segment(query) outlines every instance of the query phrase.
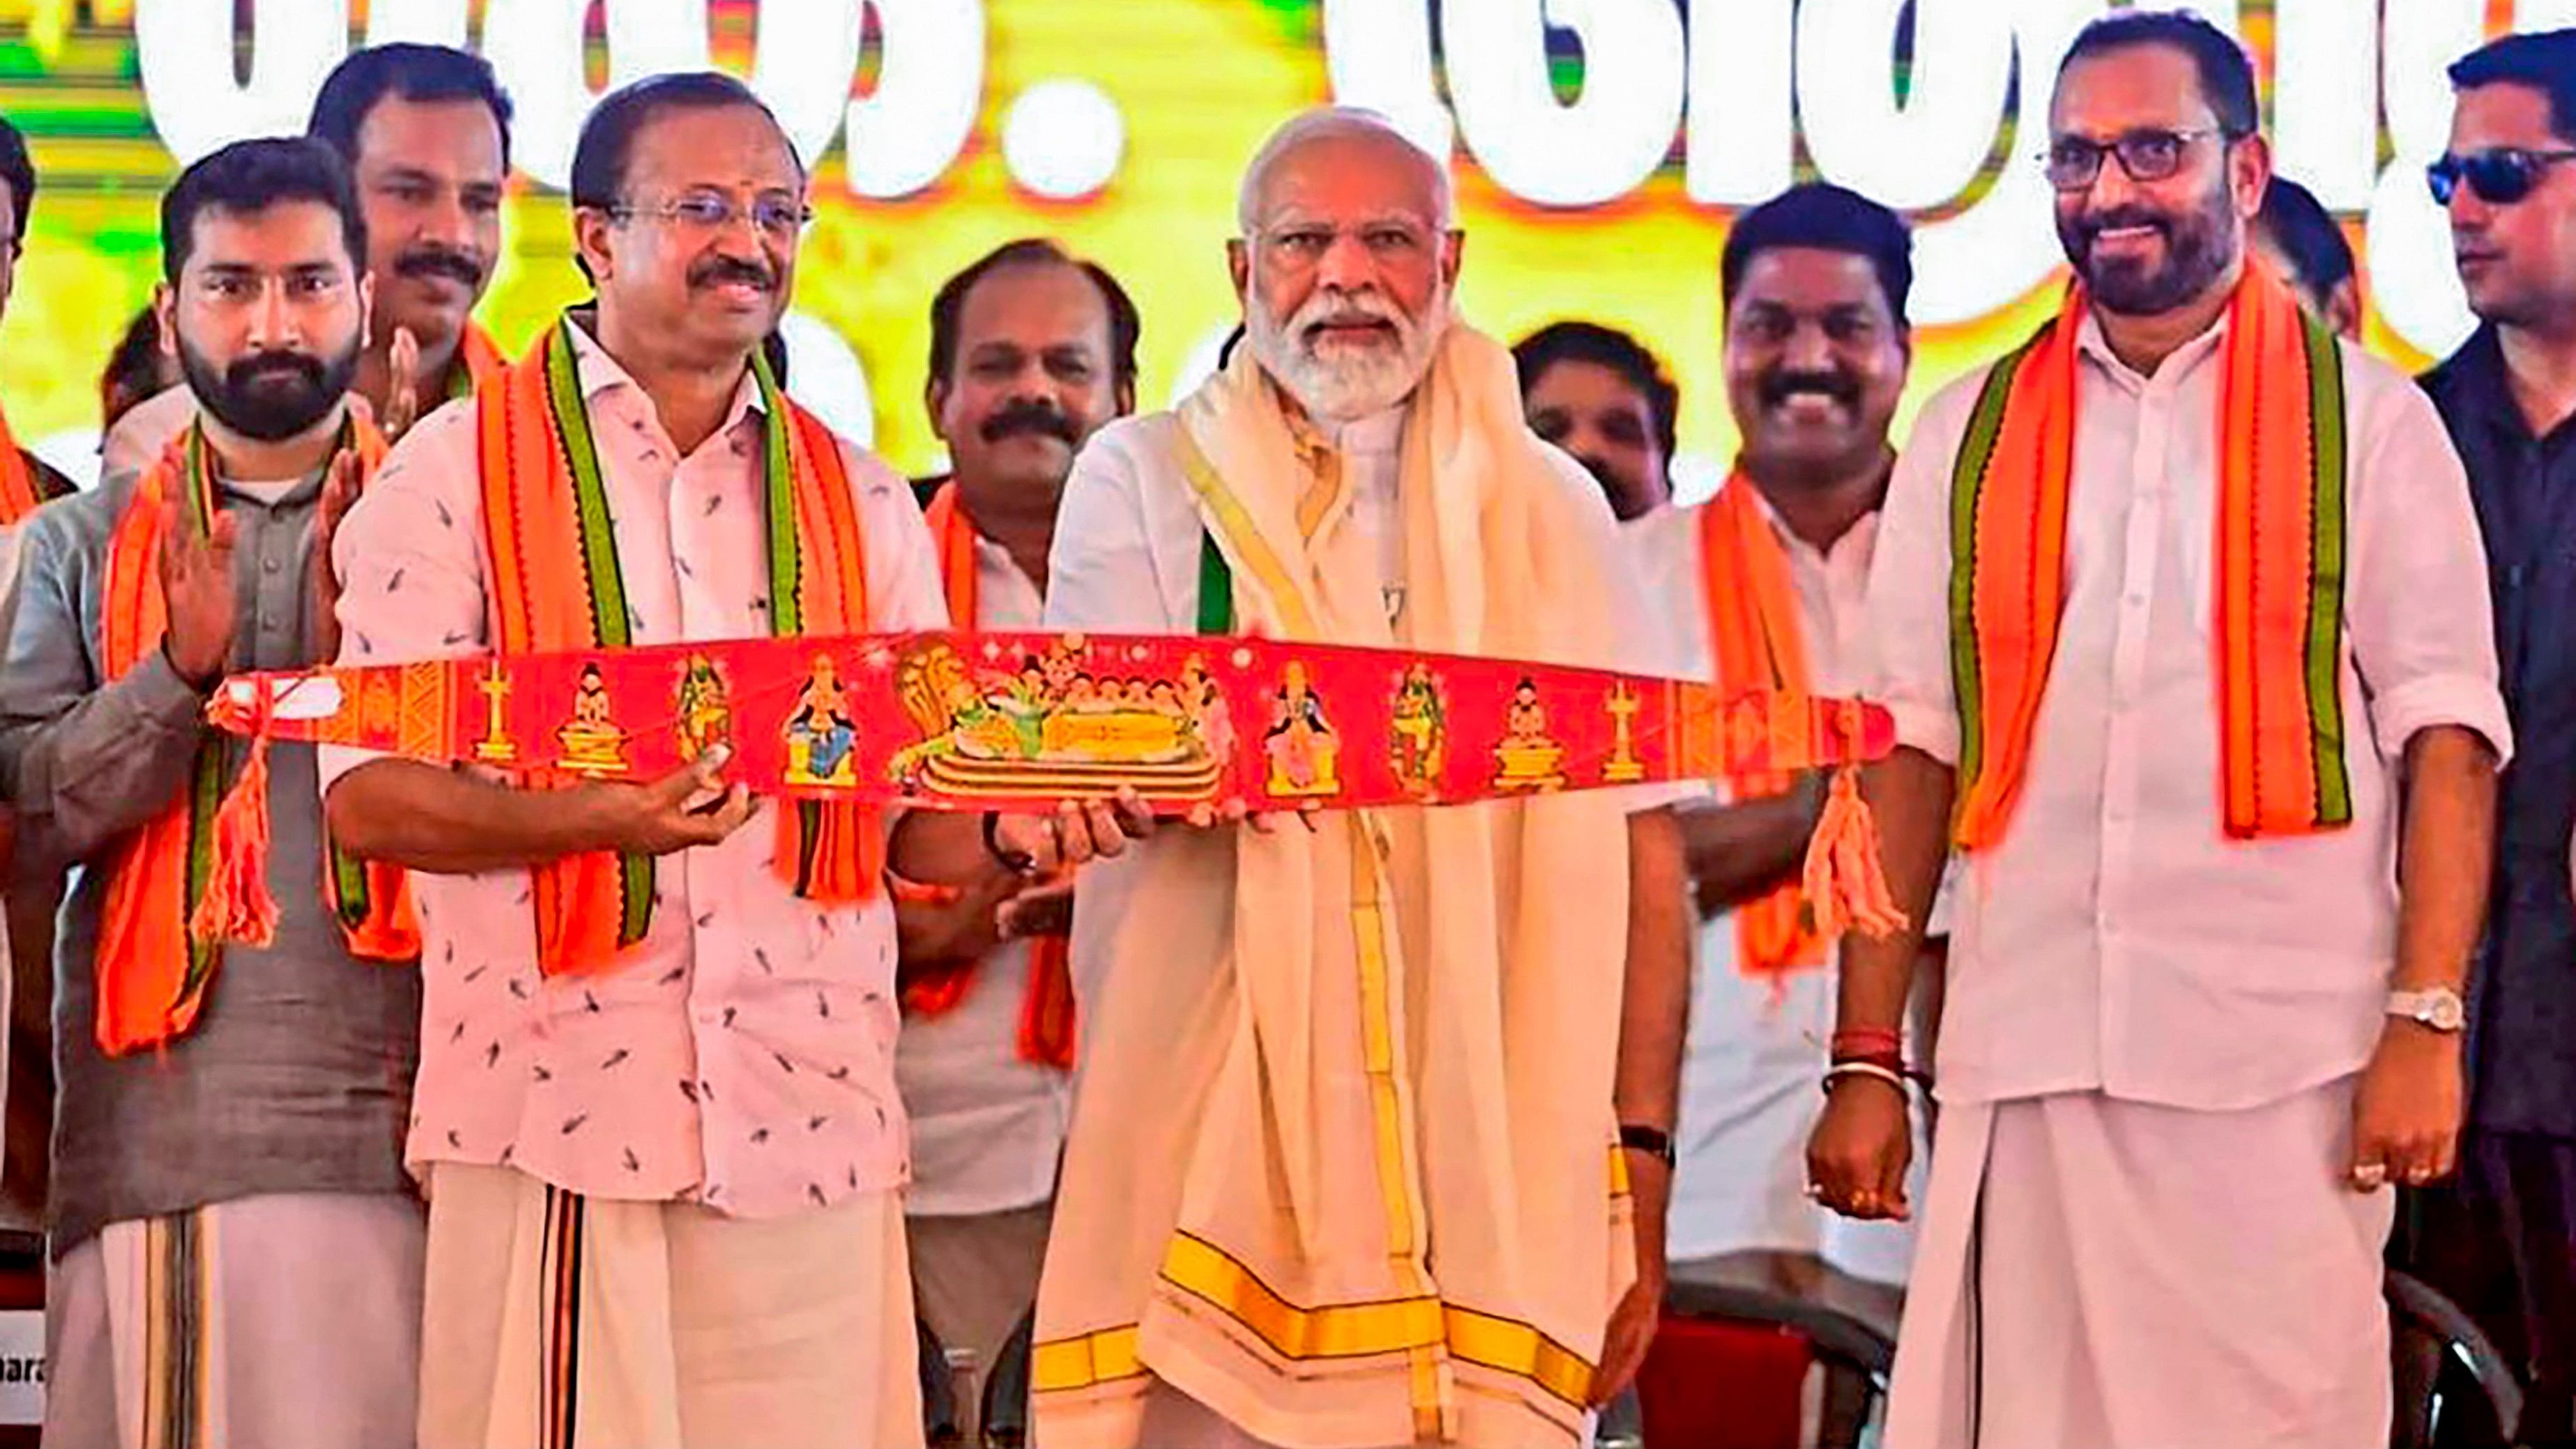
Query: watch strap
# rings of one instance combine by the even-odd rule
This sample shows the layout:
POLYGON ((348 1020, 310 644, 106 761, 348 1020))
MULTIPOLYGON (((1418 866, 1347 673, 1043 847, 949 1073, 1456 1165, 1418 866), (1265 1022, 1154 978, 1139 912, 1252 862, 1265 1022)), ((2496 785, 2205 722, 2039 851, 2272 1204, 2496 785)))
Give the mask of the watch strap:
POLYGON ((1617 1131, 1621 1148, 1644 1153, 1661 1161, 1668 1169, 1677 1166, 1677 1155, 1672 1135, 1666 1130, 1642 1124, 1622 1124, 1617 1131))

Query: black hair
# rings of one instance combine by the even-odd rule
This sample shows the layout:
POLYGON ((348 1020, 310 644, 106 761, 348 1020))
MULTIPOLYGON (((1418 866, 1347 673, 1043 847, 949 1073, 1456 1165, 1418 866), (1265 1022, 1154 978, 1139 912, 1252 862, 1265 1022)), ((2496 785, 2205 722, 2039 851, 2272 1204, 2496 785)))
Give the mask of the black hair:
POLYGON ((2194 63, 2203 96, 2229 141, 2258 133, 2261 120, 2254 66, 2242 46, 2207 19, 2189 10, 2130 9, 2112 13, 2088 23, 2076 36, 2059 67, 2058 80, 2079 60, 2142 45, 2162 45, 2184 52, 2194 63))
POLYGON ((2314 194, 2298 183, 2276 174, 2270 181, 2256 221, 2270 236, 2290 261, 2302 283, 2322 296, 2355 276, 2355 260, 2345 233, 2314 194))
POLYGON ((109 356, 100 377, 102 432, 112 430, 124 410, 157 393, 165 386, 157 311, 148 305, 137 312, 124 329, 109 356))
POLYGON ((26 142, 20 131, 4 117, 0 117, 0 182, 8 186, 14 216, 13 229, 8 241, 14 246, 22 244, 27 230, 37 185, 37 178, 26 142))
POLYGON ((165 279, 175 285, 193 248, 195 221, 205 210, 255 215, 283 202, 311 202, 330 207, 340 218, 342 237, 354 272, 364 268, 367 251, 365 224, 346 162, 326 144, 308 137, 268 137, 233 142, 189 165, 162 197, 160 220, 165 279))
MULTIPOLYGON (((740 106, 756 109, 777 127, 776 115, 743 81, 719 71, 661 73, 631 82, 601 99, 583 124, 576 145, 569 178, 570 199, 575 208, 612 209, 621 203, 635 137, 652 118, 666 110, 713 110, 740 106)), ((784 127, 779 127, 785 145, 784 127)))
POLYGON ((1756 257, 1769 250, 1785 248, 1817 249, 1859 256, 1870 263, 1892 318, 1900 328, 1906 327, 1913 274, 1910 230, 1894 210, 1844 187, 1821 181, 1798 184, 1739 215, 1731 226, 1721 257, 1722 302, 1729 308, 1744 274, 1756 257))
POLYGON ((359 134, 368 115, 389 95, 416 102, 475 100, 487 106, 499 131, 504 172, 508 169, 514 108, 487 60, 454 48, 417 43, 394 43, 354 50, 331 72, 316 96, 306 133, 329 144, 352 166, 356 165, 359 134))
POLYGON ((1669 459, 1675 454, 1678 389, 1659 359, 1631 334, 1590 321, 1568 320, 1551 323, 1520 340, 1512 349, 1520 389, 1524 397, 1548 369, 1562 362, 1590 363, 1617 372, 1648 401, 1654 432, 1663 456, 1669 459))
POLYGON ((2576 28, 2520 33, 2503 36, 2463 56, 2449 67, 2447 74, 2455 90, 2468 90, 2495 84, 2520 84, 2538 91, 2548 100, 2550 130, 2562 140, 2576 141, 2576 28))
POLYGON ((963 309, 974 286, 990 273, 1006 267, 1048 265, 1073 267, 1085 275, 1100 293, 1108 316, 1113 381, 1122 389, 1133 389, 1137 374, 1137 351, 1142 321, 1135 304, 1113 275, 1095 262, 1075 257, 1052 239, 1028 238, 1002 244, 944 282, 932 300, 929 375, 935 380, 947 381, 956 363, 963 309))

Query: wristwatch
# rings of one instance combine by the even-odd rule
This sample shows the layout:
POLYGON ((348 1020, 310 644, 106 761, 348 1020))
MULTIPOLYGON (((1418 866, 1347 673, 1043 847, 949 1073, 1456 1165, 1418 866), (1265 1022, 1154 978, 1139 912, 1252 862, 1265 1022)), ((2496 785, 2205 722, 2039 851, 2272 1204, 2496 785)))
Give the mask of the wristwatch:
POLYGON ((2465 1004, 2459 992, 2449 987, 2434 987, 2416 991, 2396 990, 2389 993, 2385 1009, 2386 1015, 2408 1019, 2436 1032, 2455 1033, 2463 1029, 2466 1018, 2465 1004))
POLYGON ((1624 1123, 1619 1126, 1619 1140, 1622 1148, 1643 1153, 1660 1161, 1669 1169, 1677 1166, 1677 1155, 1672 1135, 1666 1130, 1643 1124, 1624 1123))

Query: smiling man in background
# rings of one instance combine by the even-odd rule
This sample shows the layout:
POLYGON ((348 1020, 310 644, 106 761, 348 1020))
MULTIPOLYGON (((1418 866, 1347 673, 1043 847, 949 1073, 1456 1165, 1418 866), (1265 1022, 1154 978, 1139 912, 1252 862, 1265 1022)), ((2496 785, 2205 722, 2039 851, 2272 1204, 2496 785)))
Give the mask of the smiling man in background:
MULTIPOLYGON (((999 876, 980 889, 954 892, 897 882, 904 1025, 897 1042, 897 1080, 913 1125, 913 1181, 904 1207, 920 1319, 941 1348, 966 1351, 987 1375, 1035 1302, 1069 1103, 1076 1034, 1067 944, 1072 899, 1070 879, 1035 884, 999 876)), ((1040 626, 1057 510, 1077 451, 1102 425, 1133 410, 1139 319, 1132 301, 1108 271, 1039 238, 999 246, 947 281, 933 299, 927 410, 955 465, 927 511, 951 619, 959 629, 1028 630, 1040 626)), ((980 1442, 980 1403, 950 1404, 951 1425, 969 1444, 980 1442)))
MULTIPOLYGON (((365 265, 377 300, 354 388, 388 439, 398 439, 411 423, 499 368, 501 353, 470 317, 489 285, 500 254, 500 210, 509 169, 511 105, 486 61, 463 50, 400 42, 354 51, 326 79, 315 101, 307 133, 330 144, 351 167, 365 211, 371 250, 365 265)), ((145 467, 186 426, 192 408, 186 388, 173 388, 131 409, 110 429, 103 449, 106 472, 145 467)))

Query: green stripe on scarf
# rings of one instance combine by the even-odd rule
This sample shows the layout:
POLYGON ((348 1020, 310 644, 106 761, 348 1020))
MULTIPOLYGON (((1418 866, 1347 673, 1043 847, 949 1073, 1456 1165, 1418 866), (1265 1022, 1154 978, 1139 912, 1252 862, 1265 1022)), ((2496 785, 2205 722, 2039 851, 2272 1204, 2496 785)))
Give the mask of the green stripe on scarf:
MULTIPOLYGON (((632 643, 629 611, 596 446, 579 383, 571 329, 575 324, 568 317, 560 322, 546 352, 548 395, 572 486, 595 638, 603 648, 624 648, 632 643)), ((647 855, 620 853, 621 916, 619 943, 627 947, 643 940, 650 927, 654 892, 654 861, 647 855)))
POLYGON ((1976 523, 1985 479, 2000 436, 2007 405, 2020 368, 2054 329, 2053 321, 1993 366, 1981 390, 1953 471, 1951 494, 1951 570, 1949 582, 1950 641, 1955 711, 1961 724, 1957 773, 1961 795, 1979 775, 1983 766, 1982 671, 1975 627, 1976 523))
POLYGON ((2345 723, 2339 689, 2342 626, 2347 570, 2346 510, 2347 452, 2345 404, 2338 347, 2331 333, 2314 318, 2302 314, 2303 338, 2310 380, 2311 454, 2314 470, 2306 684, 2314 746, 2318 823, 2343 826, 2352 820, 2351 788, 2345 760, 2345 723))

